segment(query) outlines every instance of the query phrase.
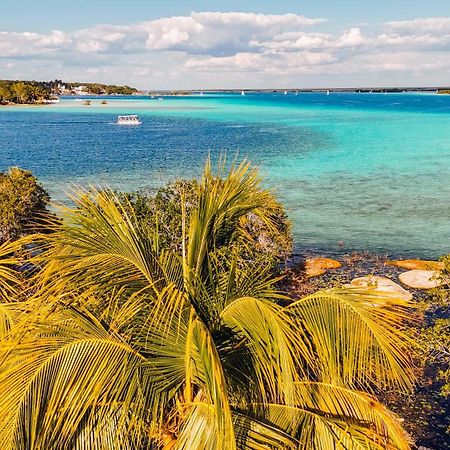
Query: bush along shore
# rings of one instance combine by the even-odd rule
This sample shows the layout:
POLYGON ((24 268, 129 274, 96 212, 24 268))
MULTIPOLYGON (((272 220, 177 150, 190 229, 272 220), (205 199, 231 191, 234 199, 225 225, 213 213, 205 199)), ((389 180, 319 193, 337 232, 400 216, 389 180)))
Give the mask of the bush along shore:
POLYGON ((214 173, 208 161, 201 180, 180 180, 150 194, 90 190, 75 193, 73 206, 62 207, 56 214, 48 209, 49 196, 31 173, 14 167, 0 176, 0 338, 2 342, 0 370, 0 439, 4 449, 49 448, 96 448, 108 441, 108 448, 165 449, 310 449, 450 448, 448 396, 450 392, 450 256, 437 261, 395 260, 368 254, 345 255, 336 261, 317 254, 295 264, 286 264, 292 251, 290 223, 282 205, 262 187, 255 168, 244 162, 226 172, 222 166, 214 173))
POLYGON ((10 80, 0 80, 0 105, 15 104, 41 104, 52 103, 57 101, 59 95, 132 95, 137 93, 138 89, 128 86, 111 85, 99 83, 77 83, 75 82, 65 83, 61 80, 56 80, 48 82, 34 81, 10 80))
POLYGON ((34 104, 45 103, 54 98, 51 85, 47 83, 32 81, 18 81, 0 80, 0 104, 34 104))

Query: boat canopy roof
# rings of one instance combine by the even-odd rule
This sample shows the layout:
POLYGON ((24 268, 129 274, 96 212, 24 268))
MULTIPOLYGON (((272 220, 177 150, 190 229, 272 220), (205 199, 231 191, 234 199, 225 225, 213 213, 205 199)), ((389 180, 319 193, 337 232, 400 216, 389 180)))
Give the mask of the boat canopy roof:
POLYGON ((138 115, 122 115, 117 117, 119 118, 117 119, 122 120, 136 120, 138 119, 138 115))

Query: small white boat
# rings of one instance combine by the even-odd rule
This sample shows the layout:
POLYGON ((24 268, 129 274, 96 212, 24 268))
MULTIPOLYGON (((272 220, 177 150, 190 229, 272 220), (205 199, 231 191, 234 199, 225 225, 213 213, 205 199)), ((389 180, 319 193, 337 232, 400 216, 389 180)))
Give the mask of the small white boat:
POLYGON ((245 96, 246 95, 243 89, 241 92, 242 97, 243 96, 245 96))
POLYGON ((330 95, 330 91, 328 89, 326 95, 330 95))
POLYGON ((118 116, 116 124, 120 125, 133 125, 131 126, 141 125, 142 123, 137 115, 126 115, 122 116, 118 116))
POLYGON ((284 93, 284 95, 287 95, 288 92, 285 90, 284 93))

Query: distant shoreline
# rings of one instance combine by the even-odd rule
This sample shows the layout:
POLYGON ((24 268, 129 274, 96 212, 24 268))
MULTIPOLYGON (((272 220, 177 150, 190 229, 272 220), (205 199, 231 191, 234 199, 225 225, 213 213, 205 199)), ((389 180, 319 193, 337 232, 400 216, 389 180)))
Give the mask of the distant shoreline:
POLYGON ((433 92, 446 91, 450 90, 450 87, 446 86, 439 86, 435 87, 359 87, 343 88, 339 87, 303 88, 265 88, 257 89, 253 88, 245 89, 206 89, 160 90, 152 90, 147 92, 151 93, 160 94, 164 93, 177 94, 184 93, 189 94, 201 92, 206 93, 218 93, 222 92, 227 93, 240 93, 243 91, 246 93, 284 93, 286 90, 288 93, 297 92, 301 93, 318 92, 338 92, 361 93, 392 93, 415 92, 433 92))
MULTIPOLYGON (((298 88, 280 89, 207 89, 181 90, 162 90, 142 91, 132 94, 70 94, 63 94, 58 97, 67 99, 72 98, 91 100, 94 98, 106 98, 110 99, 128 97, 157 96, 165 96, 180 97, 197 95, 202 94, 215 94, 224 93, 228 94, 255 93, 260 93, 265 94, 272 93, 283 94, 328 93, 360 93, 364 94, 409 93, 424 93, 444 95, 450 94, 450 87, 415 87, 399 88, 314 88, 302 89, 298 88)), ((0 103, 0 107, 35 106, 40 106, 53 105, 59 102, 49 101, 42 102, 18 103, 11 102, 7 103, 0 103)))

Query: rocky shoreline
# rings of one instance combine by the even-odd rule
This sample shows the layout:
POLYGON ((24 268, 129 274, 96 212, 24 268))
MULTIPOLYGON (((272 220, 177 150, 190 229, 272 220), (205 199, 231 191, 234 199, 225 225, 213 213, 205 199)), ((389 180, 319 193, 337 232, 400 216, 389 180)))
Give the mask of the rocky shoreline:
MULTIPOLYGON (((339 256, 334 259, 326 257, 321 254, 311 254, 303 258, 297 258, 290 262, 284 273, 285 277, 280 284, 280 288, 292 298, 297 299, 313 293, 320 289, 326 289, 336 286, 350 285, 355 287, 372 286, 376 289, 386 292, 397 292, 402 298, 409 299, 418 304, 418 331, 430 324, 435 317, 436 311, 426 313, 426 309, 434 288, 438 284, 434 277, 445 266, 439 261, 413 260, 396 260, 389 257, 366 253, 353 253, 339 256), (428 283, 428 289, 417 287, 415 276, 411 282, 411 275, 420 275, 418 279, 428 283)), ((382 401, 404 421, 404 427, 411 435, 416 444, 416 448, 438 450, 450 449, 450 435, 447 430, 450 424, 450 412, 447 398, 440 394, 442 383, 436 380, 437 368, 430 365, 422 365, 418 362, 417 372, 418 382, 414 393, 407 396, 394 392, 387 392, 382 395, 382 401)))
POLYGON ((410 291, 416 301, 423 299, 427 296, 427 290, 437 286, 432 279, 444 265, 438 261, 416 260, 412 259, 404 260, 392 259, 388 257, 369 253, 351 253, 333 259, 319 255, 310 255, 306 258, 289 262, 286 272, 286 278, 283 286, 296 298, 313 292, 319 289, 329 288, 336 285, 350 284, 357 278, 374 276, 388 279, 410 291), (427 283, 429 287, 419 288, 407 283, 404 275, 414 271, 422 276, 427 283))

